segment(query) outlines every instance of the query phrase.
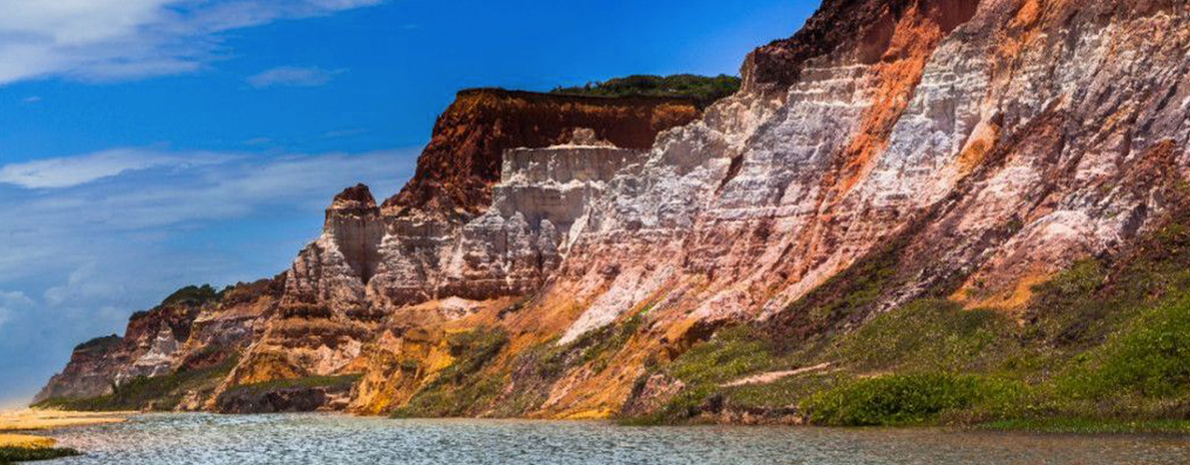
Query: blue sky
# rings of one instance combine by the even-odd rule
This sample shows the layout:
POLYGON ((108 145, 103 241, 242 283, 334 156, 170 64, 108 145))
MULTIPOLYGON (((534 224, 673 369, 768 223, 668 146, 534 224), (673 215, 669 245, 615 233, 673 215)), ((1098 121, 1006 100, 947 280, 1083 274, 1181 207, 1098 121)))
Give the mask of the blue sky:
POLYGON ((394 193, 409 176, 436 117, 460 88, 487 86, 539 90, 632 74, 736 74, 745 54, 754 47, 792 34, 819 3, 815 0, 491 1, 303 0, 0 0, 0 121, 0 406, 24 400, 65 363, 73 346, 93 336, 121 332, 131 312, 152 306, 175 288, 192 283, 223 285, 271 276, 284 270, 300 248, 320 232, 321 212, 335 192, 356 182, 367 182, 381 199, 394 193))

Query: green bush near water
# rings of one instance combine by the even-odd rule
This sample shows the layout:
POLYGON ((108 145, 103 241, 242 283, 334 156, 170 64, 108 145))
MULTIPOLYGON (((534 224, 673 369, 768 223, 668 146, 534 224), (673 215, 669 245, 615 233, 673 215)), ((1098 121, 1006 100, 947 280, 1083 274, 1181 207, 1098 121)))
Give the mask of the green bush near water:
POLYGON ((69 448, 24 448, 0 447, 0 465, 8 465, 15 462, 40 461, 81 455, 77 450, 69 448))
POLYGON ((937 420, 942 413, 953 410, 971 408, 978 403, 1011 395, 1013 390, 1009 386, 976 376, 939 373, 916 374, 883 376, 856 380, 814 395, 802 402, 801 407, 804 413, 813 423, 834 426, 896 426, 928 424, 937 420))
POLYGON ((1190 295, 1165 302, 1144 312, 1141 316, 1115 335, 1103 346, 1079 358, 1077 364, 1057 380, 1058 391, 1062 396, 1077 400, 1089 401, 1100 405, 1122 399, 1145 399, 1166 404, 1168 408, 1178 410, 1165 413, 1185 415, 1190 414, 1190 295))

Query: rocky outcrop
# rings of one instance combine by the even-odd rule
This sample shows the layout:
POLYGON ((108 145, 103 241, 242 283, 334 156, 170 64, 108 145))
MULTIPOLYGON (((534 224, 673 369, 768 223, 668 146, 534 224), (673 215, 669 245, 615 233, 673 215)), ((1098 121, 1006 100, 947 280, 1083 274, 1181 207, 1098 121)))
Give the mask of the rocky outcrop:
POLYGON ((352 386, 352 381, 346 381, 324 385, 302 386, 292 386, 282 385, 273 387, 249 386, 223 392, 214 399, 213 410, 219 413, 232 414, 267 413, 287 413, 343 410, 347 404, 352 386))
POLYGON ((122 353, 123 339, 115 334, 94 339, 75 347, 68 365, 61 373, 54 375, 32 401, 36 403, 55 398, 87 398, 100 396, 110 392, 114 378, 113 374, 119 370, 126 361, 122 353))
POLYGON ((159 376, 175 370, 180 347, 189 341, 193 324, 204 304, 201 300, 178 299, 176 294, 152 310, 135 314, 130 320, 123 338, 116 336, 96 339, 75 348, 71 361, 63 372, 53 377, 50 382, 35 398, 35 402, 58 398, 72 398, 93 397, 112 393, 115 388, 138 378, 159 376))
MULTIPOLYGON (((55 375, 35 399, 34 403, 93 398, 113 394, 125 385, 147 379, 187 372, 219 371, 217 367, 237 360, 240 353, 260 337, 263 322, 270 314, 281 289, 279 280, 274 279, 236 285, 218 293, 208 286, 184 288, 173 294, 154 309, 133 315, 122 338, 115 335, 90 341, 76 348, 69 363, 62 373, 55 375)), ((192 399, 177 408, 197 411, 205 399, 192 399)), ((183 396, 189 393, 178 392, 173 394, 183 396)))

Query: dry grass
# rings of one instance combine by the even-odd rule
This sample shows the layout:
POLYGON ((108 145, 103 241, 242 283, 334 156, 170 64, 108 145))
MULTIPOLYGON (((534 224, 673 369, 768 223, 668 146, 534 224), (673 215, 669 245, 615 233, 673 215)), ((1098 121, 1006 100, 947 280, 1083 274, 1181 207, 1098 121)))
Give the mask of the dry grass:
POLYGON ((0 448, 17 448, 24 449, 47 448, 53 447, 57 441, 51 438, 23 435, 0 434, 0 448))

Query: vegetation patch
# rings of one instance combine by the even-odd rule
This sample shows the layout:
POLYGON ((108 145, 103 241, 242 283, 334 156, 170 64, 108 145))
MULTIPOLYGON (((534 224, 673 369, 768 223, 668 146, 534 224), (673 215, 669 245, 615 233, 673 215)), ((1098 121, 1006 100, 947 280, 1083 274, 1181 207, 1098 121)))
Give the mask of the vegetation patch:
POLYGON ((943 300, 926 299, 913 302, 875 318, 856 331, 843 337, 837 347, 829 351, 825 358, 845 363, 857 372, 929 370, 966 370, 989 369, 1015 349, 1014 323, 1004 316, 989 310, 967 310, 955 303, 943 300))
POLYGON ((182 369, 172 374, 155 377, 139 377, 118 385, 113 383, 112 387, 113 393, 105 396, 81 399, 71 399, 51 398, 36 404, 34 408, 59 409, 77 411, 119 411, 140 410, 173 411, 188 392, 212 392, 234 367, 237 360, 233 357, 216 366, 197 370, 182 369))
POLYGON ((17 462, 37 461, 50 460, 81 455, 77 450, 69 448, 32 448, 0 447, 0 465, 6 465, 17 462))
POLYGON ((1059 393, 1072 399, 1091 401, 1108 408, 1113 401, 1143 399, 1165 402, 1172 411, 1159 413, 1185 415, 1190 414, 1190 295, 1165 302, 1146 311, 1114 336, 1104 345, 1079 358, 1078 363, 1058 380, 1059 393))
POLYGON ((695 101, 701 107, 706 107, 718 100, 736 93, 741 85, 741 79, 733 76, 724 75, 708 77, 686 74, 666 76, 637 75, 600 82, 593 82, 581 87, 559 87, 551 92, 558 94, 609 97, 620 97, 639 96, 688 98, 695 101))
POLYGON ((87 351, 106 351, 119 346, 124 341, 120 336, 113 334, 113 335, 95 338, 79 345, 74 348, 74 352, 87 351))
POLYGON ((521 352, 513 363, 509 381, 514 387, 512 391, 501 396, 493 412, 497 416, 514 416, 536 410, 546 401, 550 388, 564 375, 577 367, 586 366, 594 373, 602 372, 611 366, 616 356, 643 327, 652 305, 647 305, 624 320, 585 333, 569 344, 559 345, 557 338, 540 343, 521 352))
POLYGON ((195 307, 217 302, 222 298, 223 292, 217 290, 209 284, 201 286, 188 286, 178 290, 162 301, 161 306, 182 305, 195 307))
POLYGON ((340 376, 314 376, 292 379, 281 379, 232 387, 221 393, 215 400, 215 410, 222 413, 267 413, 290 412, 308 412, 320 410, 332 404, 341 395, 346 395, 360 379, 361 375, 344 375, 340 376))
POLYGON ((897 426, 933 423, 945 411, 969 409, 977 403, 1010 395, 1013 391, 1005 385, 977 377, 942 373, 921 373, 923 374, 893 375, 858 379, 812 396, 802 402, 801 407, 806 417, 815 424, 838 426, 897 426))
POLYGON ((647 418, 621 419, 627 423, 638 424, 668 424, 685 422, 699 415, 707 403, 720 403, 723 398, 723 384, 748 374, 767 371, 781 365, 781 361, 774 354, 770 343, 750 326, 742 325, 722 331, 711 340, 693 347, 663 369, 663 373, 682 382, 686 387, 663 408, 647 418))

